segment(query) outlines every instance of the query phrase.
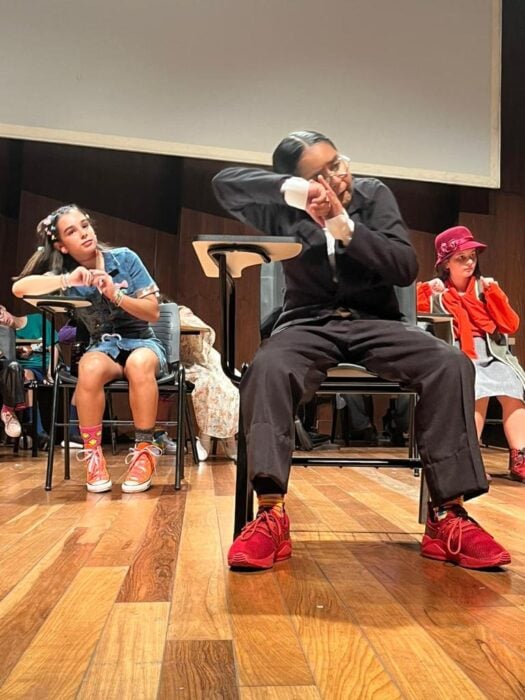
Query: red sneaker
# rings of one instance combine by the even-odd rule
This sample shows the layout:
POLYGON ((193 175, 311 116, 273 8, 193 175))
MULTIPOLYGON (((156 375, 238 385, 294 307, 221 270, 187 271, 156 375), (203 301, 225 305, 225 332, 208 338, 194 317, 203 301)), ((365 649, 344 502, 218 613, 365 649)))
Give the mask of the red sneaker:
POLYGON ((77 452, 77 459, 80 461, 87 461, 86 487, 89 492, 98 493, 106 492, 112 488, 112 483, 107 468, 105 459, 100 446, 92 448, 85 448, 77 452))
POLYGON ((525 448, 519 449, 511 449, 509 453, 509 462, 510 478, 523 483, 525 482, 525 448))
POLYGON ((228 553, 228 563, 230 567, 252 569, 270 569, 275 562, 282 561, 291 557, 292 547, 290 536, 290 524, 288 516, 284 511, 280 517, 274 509, 260 511, 255 520, 247 524, 233 543, 228 553))
POLYGON ((128 493, 133 493, 145 491, 150 488, 151 484, 152 476, 155 471, 158 457, 162 454, 162 449, 156 445, 151 443, 141 442, 134 447, 126 458, 126 464, 129 464, 128 472, 124 481, 121 486, 123 492, 128 493))
POLYGON ((453 505, 447 511, 445 516, 440 519, 431 512, 427 520, 426 527, 421 546, 421 554, 426 557, 439 560, 452 562, 466 568, 479 569, 500 566, 511 563, 510 554, 488 533, 472 518, 467 513, 465 509, 458 505, 453 505))

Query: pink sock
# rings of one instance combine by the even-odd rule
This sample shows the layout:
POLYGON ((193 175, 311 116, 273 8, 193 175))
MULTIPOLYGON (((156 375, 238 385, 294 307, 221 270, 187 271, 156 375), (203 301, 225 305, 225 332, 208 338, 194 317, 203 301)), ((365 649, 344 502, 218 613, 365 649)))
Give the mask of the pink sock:
POLYGON ((79 426, 80 433, 82 437, 84 444, 84 449, 95 449, 101 445, 102 437, 102 424, 99 425, 88 427, 79 426))

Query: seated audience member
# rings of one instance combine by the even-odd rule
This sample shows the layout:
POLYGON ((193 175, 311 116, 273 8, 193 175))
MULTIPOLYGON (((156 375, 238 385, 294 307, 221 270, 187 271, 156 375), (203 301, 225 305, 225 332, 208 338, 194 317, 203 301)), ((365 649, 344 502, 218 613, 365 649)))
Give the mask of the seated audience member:
MULTIPOLYGON (((46 339, 50 344, 44 352, 43 345, 43 318, 41 313, 33 313, 22 316, 15 316, 9 313, 3 305, 0 309, 0 324, 5 325, 14 329, 17 343, 16 348, 17 360, 23 371, 23 378, 25 382, 33 380, 52 382, 51 369, 51 359, 49 351, 51 340, 52 327, 50 322, 46 320, 46 339), (22 342, 27 339, 27 343, 22 342)), ((22 403, 15 407, 6 406, 5 400, 2 410, 2 419, 6 426, 6 433, 14 437, 21 435, 21 425, 16 413, 20 408, 27 407, 25 422, 32 422, 33 402, 33 391, 29 389, 26 397, 22 403)), ((37 406, 36 418, 39 446, 43 447, 47 444, 49 437, 42 424, 40 412, 37 406)), ((55 333, 55 343, 58 337, 55 333)), ((15 375, 11 373, 12 381, 15 375)))
POLYGON ((99 242, 88 213, 72 203, 54 211, 38 224, 37 231, 40 247, 28 262, 13 287, 13 293, 20 297, 26 294, 47 294, 61 291, 65 295, 81 295, 91 302, 91 306, 75 309, 75 317, 80 319, 90 334, 90 344, 79 363, 76 401, 84 447, 77 456, 87 461, 86 487, 90 492, 103 492, 111 489, 112 484, 102 449, 102 420, 105 404, 104 385, 110 381, 125 378, 129 384, 129 401, 135 427, 135 447, 125 459, 129 469, 122 485, 123 492, 132 493, 149 489, 160 449, 154 444, 153 435, 158 398, 157 376, 167 370, 166 352, 149 325, 159 318, 158 288, 139 257, 127 247, 111 248, 99 242))
POLYGON ((20 364, 15 360, 10 360, 0 353, 0 394, 2 401, 2 406, 0 416, 4 426, 5 433, 8 437, 15 438, 19 438, 22 432, 21 424, 16 413, 22 411, 26 406, 26 400, 24 384, 24 371, 20 364))
POLYGON ((418 268, 416 255, 392 192, 375 178, 352 178, 348 158, 338 152, 332 140, 317 132, 301 131, 286 136, 273 152, 273 173, 259 168, 230 167, 220 172, 212 182, 218 201, 236 218, 268 235, 298 237, 304 247, 298 256, 283 262, 286 284, 283 312, 270 337, 260 348, 241 381, 240 394, 249 476, 257 495, 259 508, 256 519, 245 527, 229 549, 228 562, 233 568, 266 569, 291 556, 290 522, 284 504, 289 479, 294 438, 293 420, 300 402, 313 395, 331 367, 343 362, 359 363, 387 379, 395 380, 418 393, 416 436, 425 471, 431 502, 421 551, 424 556, 470 568, 484 568, 510 563, 510 554, 468 515, 463 503, 488 491, 474 420, 474 366, 461 351, 402 321, 394 286, 408 286, 415 280, 418 268))
POLYGON ((517 333, 520 320, 500 286, 493 278, 481 276, 479 257, 487 245, 475 240, 470 230, 463 226, 456 226, 440 233, 435 240, 437 278, 418 284, 418 311, 440 311, 452 314, 455 343, 473 362, 475 369, 475 417, 478 439, 480 439, 485 423, 489 397, 496 397, 501 405, 503 427, 509 448, 509 469, 511 479, 525 483, 525 373, 506 345, 504 335, 517 333))

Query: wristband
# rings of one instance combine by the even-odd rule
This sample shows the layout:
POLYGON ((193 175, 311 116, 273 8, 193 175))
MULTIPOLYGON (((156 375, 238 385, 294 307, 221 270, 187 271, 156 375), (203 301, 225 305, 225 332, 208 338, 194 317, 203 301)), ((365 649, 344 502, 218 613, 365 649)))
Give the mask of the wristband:
POLYGON ((115 294, 112 300, 113 304, 118 307, 120 307, 122 303, 122 301, 125 295, 121 288, 119 288, 115 294))
POLYGON ((65 289, 71 288, 70 278, 70 274, 68 273, 64 273, 63 275, 62 273, 60 280, 61 280, 60 287, 63 290, 67 290, 65 289))

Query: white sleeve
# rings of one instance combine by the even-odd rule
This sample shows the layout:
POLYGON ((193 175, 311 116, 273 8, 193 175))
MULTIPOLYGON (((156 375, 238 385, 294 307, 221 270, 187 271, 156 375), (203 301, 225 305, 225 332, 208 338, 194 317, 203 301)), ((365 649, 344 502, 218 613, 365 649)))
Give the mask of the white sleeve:
POLYGON ((289 177, 283 184, 281 188, 285 201, 288 205, 305 211, 308 197, 309 182, 303 178, 297 177, 289 177))
POLYGON ((326 228, 332 236, 347 245, 351 240, 355 227, 354 223, 346 211, 332 218, 325 220, 326 228))

